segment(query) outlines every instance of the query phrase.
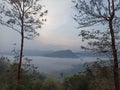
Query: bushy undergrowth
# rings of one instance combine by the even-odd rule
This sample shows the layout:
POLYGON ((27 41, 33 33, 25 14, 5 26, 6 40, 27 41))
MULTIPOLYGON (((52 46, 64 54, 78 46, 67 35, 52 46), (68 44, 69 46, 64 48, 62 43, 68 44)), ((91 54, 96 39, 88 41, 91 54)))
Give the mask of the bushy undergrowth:
POLYGON ((102 63, 96 63, 96 62, 90 65, 88 65, 85 71, 86 72, 79 73, 71 76, 67 76, 62 80, 57 79, 54 77, 46 76, 39 73, 36 68, 30 65, 30 62, 29 64, 26 68, 22 68, 22 75, 21 81, 19 85, 18 84, 16 80, 17 80, 17 63, 14 63, 10 64, 9 59, 5 57, 1 57, 0 60, 0 90, 114 90, 114 88, 112 68, 111 66, 107 66, 102 63))

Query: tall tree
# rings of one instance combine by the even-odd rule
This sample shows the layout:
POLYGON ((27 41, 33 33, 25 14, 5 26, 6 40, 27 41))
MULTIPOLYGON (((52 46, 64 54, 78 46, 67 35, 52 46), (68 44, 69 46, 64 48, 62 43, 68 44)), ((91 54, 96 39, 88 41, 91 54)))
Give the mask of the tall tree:
POLYGON ((0 13, 0 22, 1 24, 13 29, 14 30, 18 32, 20 35, 21 39, 20 43, 21 42, 20 48, 19 59, 18 68, 17 79, 19 83, 21 79, 21 67, 23 55, 24 40, 25 38, 27 39, 31 39, 35 37, 36 35, 40 35, 39 34, 36 30, 40 28, 41 28, 41 25, 42 27, 44 21, 46 21, 45 16, 44 18, 45 14, 46 16, 47 10, 45 10, 45 7, 40 4, 40 0, 2 0, 1 2, 0 11, 1 15, 0 13))
MULTIPOLYGON (((120 0, 73 0, 73 1, 75 4, 75 8, 77 9, 78 13, 76 14, 74 19, 78 22, 79 26, 79 28, 88 27, 96 25, 95 28, 99 23, 101 27, 103 24, 105 28, 106 26, 106 30, 96 30, 98 31, 92 30, 93 31, 87 30, 82 30, 80 34, 82 37, 83 41, 86 40, 91 40, 89 41, 88 41, 88 45, 91 46, 92 46, 92 48, 90 47, 86 49, 98 50, 103 53, 111 54, 113 61, 114 61, 113 66, 114 78, 115 90, 120 90, 119 78, 119 74, 118 69, 119 71, 118 64, 119 64, 118 61, 119 60, 118 55, 120 43, 120 19, 119 14, 120 16, 119 10, 120 12, 120 0)), ((85 49, 87 48, 85 47, 81 47, 85 49)))

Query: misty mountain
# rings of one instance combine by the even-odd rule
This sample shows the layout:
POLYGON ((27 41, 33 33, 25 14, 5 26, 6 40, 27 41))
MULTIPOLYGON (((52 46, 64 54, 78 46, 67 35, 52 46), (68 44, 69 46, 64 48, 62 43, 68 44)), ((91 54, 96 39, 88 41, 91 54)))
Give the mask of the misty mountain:
MULTIPOLYGON (((60 50, 56 51, 44 50, 24 50, 24 56, 37 56, 52 57, 67 58, 71 58, 86 57, 102 57, 106 55, 100 54, 96 54, 96 55, 92 52, 88 51, 84 51, 74 52, 71 50, 60 50)), ((1 52, 0 50, 0 55, 16 55, 11 51, 7 51, 1 52)))
POLYGON ((43 55, 46 57, 53 57, 66 58, 78 58, 78 56, 70 50, 58 50, 60 51, 56 51, 48 54, 43 55))

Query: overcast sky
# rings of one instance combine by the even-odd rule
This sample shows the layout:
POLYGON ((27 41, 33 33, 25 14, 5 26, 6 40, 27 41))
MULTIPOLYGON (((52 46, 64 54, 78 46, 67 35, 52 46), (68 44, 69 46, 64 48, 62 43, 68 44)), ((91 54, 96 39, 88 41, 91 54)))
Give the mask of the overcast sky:
MULTIPOLYGON (((41 50, 57 50, 66 49, 70 49, 74 51, 79 51, 80 49, 80 45, 81 41, 79 36, 78 38, 78 35, 80 31, 77 28, 76 30, 77 24, 73 19, 74 14, 75 14, 73 6, 73 2, 72 4, 71 0, 43 0, 41 4, 44 4, 48 10, 47 19, 47 21, 42 28, 38 31, 40 34, 40 36, 35 38, 32 40, 26 40, 25 43, 24 49, 41 50)), ((17 44, 16 47, 18 49, 20 45, 20 35, 16 32, 12 30, 1 25, 0 24, 1 29, 0 30, 0 51, 8 50, 12 50, 14 46, 13 47, 13 43, 15 43, 17 44)))

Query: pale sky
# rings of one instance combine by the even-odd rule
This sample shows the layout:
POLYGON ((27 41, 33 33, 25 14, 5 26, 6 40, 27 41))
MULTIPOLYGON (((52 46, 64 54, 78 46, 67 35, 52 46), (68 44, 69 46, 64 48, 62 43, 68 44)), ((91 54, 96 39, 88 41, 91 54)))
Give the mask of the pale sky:
MULTIPOLYGON (((78 35, 80 31, 77 28, 76 30, 77 24, 73 19, 73 17, 75 13, 73 6, 73 2, 72 4, 71 0, 43 0, 42 3, 43 4, 45 5, 47 10, 48 10, 48 13, 46 17, 47 19, 47 21, 41 29, 37 31, 40 33, 40 36, 35 38, 32 40, 25 40, 25 45, 24 49, 41 50, 57 50, 66 49, 70 49, 74 51, 78 51, 80 50, 80 46, 81 42, 80 37, 78 35)), ((19 49, 20 43, 20 35, 16 32, 8 28, 4 27, 1 24, 0 27, 1 27, 0 34, 0 51, 8 50, 12 50, 14 46, 13 47, 13 43, 15 43, 17 44, 16 48, 19 49)))

